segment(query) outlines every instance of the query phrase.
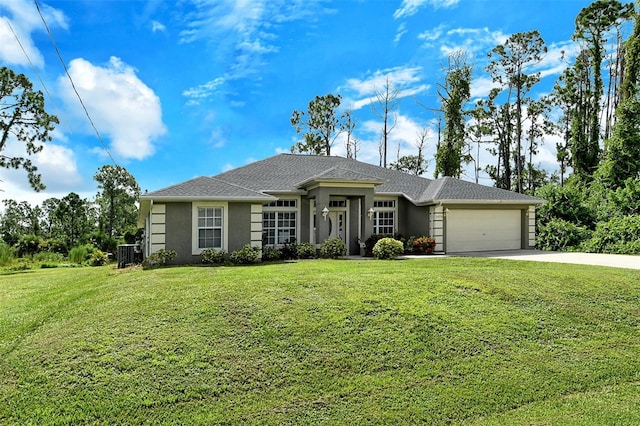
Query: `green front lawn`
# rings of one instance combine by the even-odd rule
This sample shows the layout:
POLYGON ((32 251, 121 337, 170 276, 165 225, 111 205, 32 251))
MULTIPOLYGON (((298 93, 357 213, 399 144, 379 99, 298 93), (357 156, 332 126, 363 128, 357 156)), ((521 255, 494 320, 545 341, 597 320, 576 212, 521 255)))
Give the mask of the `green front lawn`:
POLYGON ((150 270, 116 270, 111 267, 40 270, 0 276, 0 423, 21 424, 208 424, 229 423, 280 424, 468 423, 473 424, 640 424, 640 271, 505 260, 454 258, 430 258, 395 261, 307 261, 246 267, 191 267, 150 270))

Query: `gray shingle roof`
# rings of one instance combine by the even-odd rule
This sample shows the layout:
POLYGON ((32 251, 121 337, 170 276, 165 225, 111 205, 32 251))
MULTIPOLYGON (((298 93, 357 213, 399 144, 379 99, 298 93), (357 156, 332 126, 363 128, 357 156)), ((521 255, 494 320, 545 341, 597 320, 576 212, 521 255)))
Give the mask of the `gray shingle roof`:
POLYGON ((265 200, 276 199, 273 196, 231 183, 220 180, 214 177, 199 177, 160 190, 144 194, 143 197, 155 199, 166 198, 205 199, 218 199, 222 200, 231 199, 261 199, 265 200))
POLYGON ((213 177, 200 177, 163 189, 143 195, 147 199, 179 197, 189 198, 234 199, 273 199, 268 193, 299 193, 304 191, 304 186, 315 181, 347 181, 368 182, 376 184, 375 194, 386 194, 403 195, 415 204, 427 204, 447 200, 480 202, 500 201, 498 202, 539 203, 543 200, 525 195, 447 177, 435 180, 428 179, 342 157, 289 154, 280 154, 220 174, 213 177))

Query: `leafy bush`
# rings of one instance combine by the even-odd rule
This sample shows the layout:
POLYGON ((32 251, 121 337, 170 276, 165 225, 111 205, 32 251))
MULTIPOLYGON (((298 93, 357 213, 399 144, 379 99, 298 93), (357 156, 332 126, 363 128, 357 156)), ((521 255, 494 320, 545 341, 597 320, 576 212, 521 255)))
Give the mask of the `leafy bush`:
POLYGON ((285 244, 280 250, 281 254, 281 258, 287 260, 293 260, 298 259, 298 249, 297 251, 298 244, 294 242, 294 243, 285 244))
POLYGON ((62 262, 64 259, 63 255, 49 251, 43 251, 38 253, 37 253, 33 256, 33 260, 37 262, 62 262))
POLYGON ((202 262, 206 264, 219 265, 223 265, 226 261, 227 256, 226 251, 222 250, 217 250, 212 248, 204 250, 201 254, 202 262))
POLYGON ((282 259, 283 258, 283 254, 281 250, 270 247, 263 247, 262 252, 262 260, 265 261, 277 261, 282 259))
POLYGON ((393 238, 387 237, 388 238, 383 238, 378 241, 373 248, 373 256, 378 259, 394 259, 404 253, 404 244, 399 240, 393 238))
POLYGON ((335 259, 342 256, 346 256, 347 250, 345 243, 339 238, 334 238, 332 239, 328 239, 323 242, 321 246, 320 251, 322 257, 327 258, 335 259))
POLYGON ((70 262, 78 264, 82 264, 88 259, 89 255, 89 251, 86 245, 75 247, 70 250, 68 257, 70 262))
POLYGON ((581 249, 588 252, 628 254, 640 254, 640 215, 630 216, 615 217, 606 222, 599 222, 590 239, 581 246, 581 249))
POLYGON ((48 251, 64 255, 68 253, 69 249, 65 240, 60 238, 53 238, 46 240, 48 251))
POLYGON ((31 234, 20 236, 15 246, 17 253, 18 257, 30 256, 40 251, 43 241, 38 236, 31 234))
POLYGON ((536 219, 539 226, 543 226, 555 219, 562 219, 563 221, 572 223, 580 227, 584 226, 589 229, 593 229, 596 219, 596 214, 593 208, 589 204, 587 199, 588 191, 572 181, 568 181, 564 186, 549 184, 542 187, 536 192, 536 196, 548 200, 536 210, 536 219))
POLYGON ((312 259, 317 257, 317 251, 314 245, 308 242, 304 242, 297 245, 297 254, 298 258, 303 259, 312 259))
POLYGON ((89 259, 89 264, 92 266, 101 266, 105 265, 108 261, 108 256, 102 251, 98 249, 96 249, 90 254, 89 259))
POLYGON ((160 249, 156 252, 150 255, 144 260, 143 265, 143 269, 147 269, 165 265, 172 260, 177 256, 177 252, 173 250, 160 249))
POLYGON ((118 244, 117 240, 109 236, 103 232, 96 231, 90 234, 89 239, 92 245, 104 252, 116 253, 118 244))
POLYGON ((372 234, 365 242, 365 256, 370 257, 374 256, 373 255, 373 249, 375 245, 380 239, 388 237, 388 235, 376 234, 372 234))
POLYGON ((13 259, 14 258, 14 254, 13 250, 9 245, 2 241, 0 241, 0 265, 6 265, 10 263, 13 259))
POLYGON ((247 244, 241 249, 237 250, 230 253, 229 258, 230 262, 235 265, 248 264, 252 264, 260 262, 261 258, 260 253, 260 249, 257 247, 253 247, 249 244, 247 244))
POLYGON ((580 226, 562 219, 552 219, 547 223, 538 227, 536 241, 537 248, 542 250, 559 251, 567 250, 578 245, 587 240, 590 236, 590 231, 584 226, 580 226))
POLYGON ((422 237, 413 238, 411 244, 411 249, 412 253, 417 254, 428 254, 433 253, 436 243, 434 239, 427 237, 422 236, 422 237))

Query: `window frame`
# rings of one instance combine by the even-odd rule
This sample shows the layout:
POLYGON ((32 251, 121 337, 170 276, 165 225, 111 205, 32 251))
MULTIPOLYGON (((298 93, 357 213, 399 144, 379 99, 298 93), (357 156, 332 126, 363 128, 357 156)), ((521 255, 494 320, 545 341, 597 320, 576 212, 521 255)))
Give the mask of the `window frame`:
MULTIPOLYGON (((228 251, 228 203, 222 202, 201 202, 192 202, 192 255, 200 255, 204 250, 212 249, 219 251, 223 250, 228 251), (204 208, 209 209, 221 209, 221 223, 220 227, 221 231, 221 247, 207 247, 203 248, 199 247, 199 233, 200 229, 199 222, 199 210, 204 208)), ((214 226, 212 229, 218 228, 214 226)))
MULTIPOLYGON (((288 230, 289 233, 293 228, 295 233, 294 238, 297 243, 300 237, 300 197, 294 198, 285 198, 269 203, 263 204, 262 209, 262 241, 263 247, 279 248, 287 244, 283 242, 278 242, 280 230, 288 230), (274 229, 274 244, 269 244, 268 239, 272 236, 265 236, 266 232, 271 229, 274 229), (293 226, 277 226, 281 222, 289 222, 294 221, 293 226), (264 222, 268 220, 274 222, 275 227, 266 227, 264 222), (294 213, 294 218, 286 217, 281 217, 294 213), (274 214, 273 218, 264 218, 268 214, 274 214)), ((288 241, 291 243, 290 233, 288 241)))
POLYGON ((397 230, 397 208, 398 202, 396 198, 386 198, 384 199, 374 199, 373 233, 377 235, 388 235, 392 236, 396 234, 397 230), (393 228, 391 233, 384 232, 382 234, 379 229, 384 228, 389 228, 389 227, 393 228), (382 225, 378 224, 382 220, 388 220, 391 219, 391 225, 386 224, 382 225), (391 214, 391 218, 387 217, 381 218, 381 213, 391 214))

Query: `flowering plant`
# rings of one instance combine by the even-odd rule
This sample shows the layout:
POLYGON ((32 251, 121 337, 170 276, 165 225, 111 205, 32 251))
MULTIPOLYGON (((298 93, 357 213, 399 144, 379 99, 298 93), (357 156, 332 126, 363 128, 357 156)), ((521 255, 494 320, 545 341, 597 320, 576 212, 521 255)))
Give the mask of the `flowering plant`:
POLYGON ((429 237, 418 237, 413 240, 413 253, 418 254, 428 254, 433 253, 436 243, 434 239, 429 237))

